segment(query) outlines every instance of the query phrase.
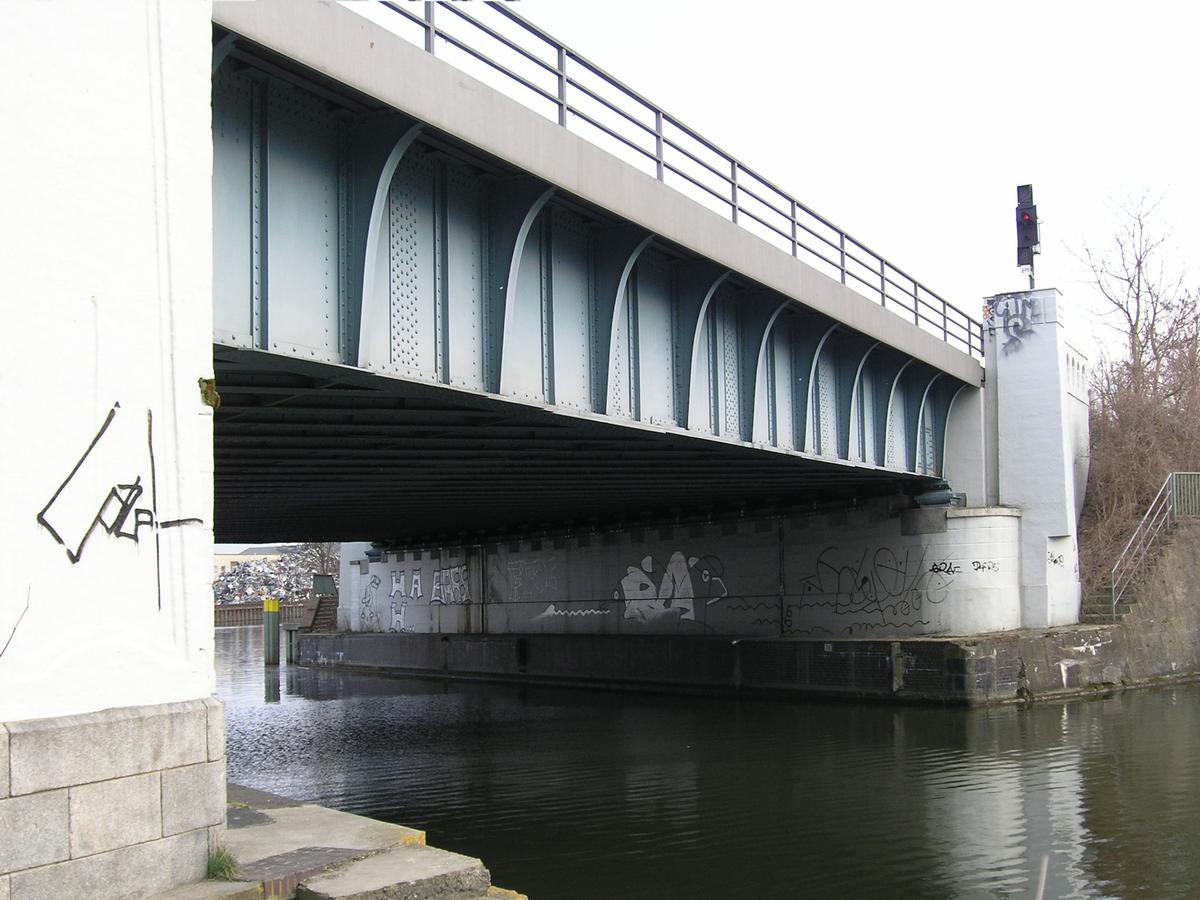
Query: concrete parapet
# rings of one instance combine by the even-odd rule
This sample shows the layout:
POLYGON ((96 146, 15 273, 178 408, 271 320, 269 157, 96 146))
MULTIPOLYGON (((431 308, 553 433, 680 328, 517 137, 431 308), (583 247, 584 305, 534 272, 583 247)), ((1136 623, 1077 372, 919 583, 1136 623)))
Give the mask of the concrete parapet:
POLYGON ((92 713, 0 724, 0 765, 6 788, 0 800, 0 897, 125 897, 134 885, 139 896, 203 877, 214 829, 218 835, 225 820, 225 772, 223 711, 219 701, 201 700, 113 709, 92 713))
POLYGON ((208 761, 207 709, 201 699, 187 702, 122 708, 84 714, 7 723, 10 745, 11 793, 17 795, 208 761))
POLYGON ((214 761, 224 759, 226 752, 226 739, 224 709, 223 703, 215 696, 204 699, 207 715, 207 733, 208 761, 214 761))

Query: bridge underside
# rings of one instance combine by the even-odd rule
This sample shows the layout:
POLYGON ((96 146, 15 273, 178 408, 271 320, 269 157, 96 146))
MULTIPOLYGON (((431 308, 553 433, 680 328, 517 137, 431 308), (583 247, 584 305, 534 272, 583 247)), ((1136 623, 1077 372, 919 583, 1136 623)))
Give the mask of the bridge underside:
POLYGON ((215 468, 215 524, 217 541, 314 540, 482 541, 516 535, 704 519, 734 513, 804 508, 914 490, 929 480, 916 475, 814 459, 650 427, 638 427, 438 386, 380 376, 358 370, 217 346, 215 359, 221 403, 216 415, 215 468))

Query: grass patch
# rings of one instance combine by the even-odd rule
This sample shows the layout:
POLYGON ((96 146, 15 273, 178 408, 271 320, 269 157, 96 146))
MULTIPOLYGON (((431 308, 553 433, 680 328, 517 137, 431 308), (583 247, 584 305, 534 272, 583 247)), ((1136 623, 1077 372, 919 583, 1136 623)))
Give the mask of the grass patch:
POLYGON ((238 864, 235 858, 227 848, 219 846, 208 855, 207 870, 207 878, 226 881, 232 880, 238 873, 238 864))

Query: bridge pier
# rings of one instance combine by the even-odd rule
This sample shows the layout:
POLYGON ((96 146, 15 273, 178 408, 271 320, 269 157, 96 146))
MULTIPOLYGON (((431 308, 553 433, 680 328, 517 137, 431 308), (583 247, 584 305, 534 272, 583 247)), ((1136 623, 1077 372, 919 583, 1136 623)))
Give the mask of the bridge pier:
POLYGON ((1080 607, 1077 530, 1088 474, 1088 396, 1086 358, 1071 342, 1066 331, 1067 314, 1060 293, 1054 288, 988 297, 986 414, 988 490, 989 502, 1022 509, 1021 560, 1022 625, 1030 629, 1078 623, 1080 607))
POLYGON ((225 820, 223 711, 213 695, 212 552, 211 161, 211 9, 202 2, 9 3, 0 44, 0 107, 8 136, 0 145, 0 183, 7 213, 0 219, 5 338, 0 417, 3 424, 0 541, 0 897, 122 897, 204 878, 210 845, 219 839, 225 820))

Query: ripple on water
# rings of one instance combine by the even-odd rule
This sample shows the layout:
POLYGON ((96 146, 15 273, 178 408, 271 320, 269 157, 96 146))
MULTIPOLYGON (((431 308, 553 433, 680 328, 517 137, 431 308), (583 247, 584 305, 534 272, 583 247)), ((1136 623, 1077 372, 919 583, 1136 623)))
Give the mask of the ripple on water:
POLYGON ((1048 859, 1047 897, 1186 897, 1200 895, 1200 753, 1200 686, 1138 692, 1106 700, 976 711, 676 697, 391 678, 289 668, 264 678, 259 629, 218 629, 219 690, 227 705, 230 778, 240 783, 425 829, 436 844, 484 858, 497 883, 519 887, 538 900, 557 898, 991 897, 1032 896, 1044 857, 1048 859), (273 677, 280 702, 264 703, 273 677))

